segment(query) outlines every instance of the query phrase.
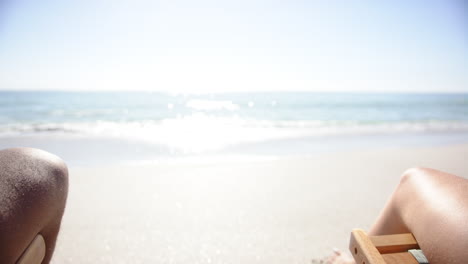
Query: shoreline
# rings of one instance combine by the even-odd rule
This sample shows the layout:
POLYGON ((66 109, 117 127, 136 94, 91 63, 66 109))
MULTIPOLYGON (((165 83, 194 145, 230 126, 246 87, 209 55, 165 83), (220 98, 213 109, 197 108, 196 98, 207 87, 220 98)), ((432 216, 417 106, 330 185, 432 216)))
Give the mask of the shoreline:
POLYGON ((227 146, 221 149, 200 152, 174 148, 167 145, 152 144, 142 140, 131 140, 115 137, 51 134, 42 134, 18 136, 0 136, 0 149, 12 147, 31 147, 43 149, 59 156, 72 166, 92 166, 122 164, 135 164, 148 163, 198 161, 204 163, 211 162, 260 160, 275 160, 285 158, 313 157, 319 155, 334 153, 397 148, 416 147, 428 147, 447 146, 468 143, 468 133, 464 132, 401 132, 397 133, 361 134, 345 135, 307 136, 241 143, 227 146))
POLYGON ((310 263, 311 259, 321 257, 330 253, 333 246, 346 251, 350 230, 357 227, 368 229, 398 182, 401 174, 409 167, 420 166, 431 167, 467 177, 468 165, 464 160, 468 153, 468 143, 445 146, 388 148, 328 153, 309 157, 284 157, 276 160, 199 163, 169 163, 130 165, 70 166, 70 193, 53 263, 184 263, 188 261, 198 263, 310 263))

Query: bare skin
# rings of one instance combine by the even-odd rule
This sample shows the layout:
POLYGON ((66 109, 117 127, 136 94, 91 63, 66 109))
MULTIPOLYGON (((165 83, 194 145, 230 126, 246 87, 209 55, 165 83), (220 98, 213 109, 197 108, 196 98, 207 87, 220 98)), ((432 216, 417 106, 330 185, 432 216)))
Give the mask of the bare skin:
POLYGON ((57 157, 41 150, 26 148, 14 148, 0 151, 0 263, 15 263, 36 235, 40 233, 44 238, 46 246, 46 254, 43 263, 49 263, 53 254, 62 216, 64 211, 68 189, 68 172, 65 163, 57 157))
MULTIPOLYGON (((405 171, 397 188, 387 203, 369 232, 369 235, 380 235, 412 232, 421 248, 431 264, 464 264, 468 258, 468 205, 468 180, 457 176, 432 169, 422 168, 416 168, 405 171)), ((342 264, 351 264, 355 262, 347 253, 337 252, 327 258, 323 263, 342 264)))

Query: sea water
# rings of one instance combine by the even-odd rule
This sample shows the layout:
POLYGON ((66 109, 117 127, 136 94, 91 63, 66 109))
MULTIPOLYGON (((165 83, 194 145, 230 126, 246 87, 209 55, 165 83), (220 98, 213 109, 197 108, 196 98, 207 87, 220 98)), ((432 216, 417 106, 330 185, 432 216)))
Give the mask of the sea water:
POLYGON ((353 145, 349 138, 366 138, 365 144, 385 141, 392 145, 392 138, 405 134, 403 141, 418 142, 422 134, 427 135, 426 141, 468 141, 468 94, 336 93, 289 92, 267 92, 200 94, 177 94, 149 92, 0 92, 0 147, 9 147, 15 145, 39 147, 61 152, 72 149, 78 152, 100 152, 107 156, 117 156, 127 153, 126 157, 145 158, 168 156, 233 153, 244 154, 279 155, 309 154, 320 149, 324 150, 343 145, 353 145))

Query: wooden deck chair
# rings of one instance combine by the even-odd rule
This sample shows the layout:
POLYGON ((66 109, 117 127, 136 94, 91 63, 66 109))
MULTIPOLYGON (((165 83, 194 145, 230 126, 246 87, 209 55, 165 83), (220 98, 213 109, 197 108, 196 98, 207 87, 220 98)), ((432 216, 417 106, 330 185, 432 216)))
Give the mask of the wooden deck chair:
POLYGON ((17 260, 16 264, 41 264, 45 256, 46 250, 45 242, 43 237, 41 236, 43 235, 38 234, 32 241, 26 249, 22 254, 18 261, 17 260))
POLYGON ((429 263, 420 249, 417 241, 411 233, 375 236, 369 236, 362 230, 358 229, 354 229, 351 234, 349 249, 357 264, 427 264, 429 263))

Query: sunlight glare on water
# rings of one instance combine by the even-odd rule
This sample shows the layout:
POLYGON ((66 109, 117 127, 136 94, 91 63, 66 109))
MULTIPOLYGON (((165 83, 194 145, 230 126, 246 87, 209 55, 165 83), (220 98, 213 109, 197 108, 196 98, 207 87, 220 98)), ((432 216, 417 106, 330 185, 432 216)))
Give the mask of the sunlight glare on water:
POLYGON ((234 111, 239 109, 239 106, 235 104, 230 101, 220 100, 205 100, 193 99, 195 100, 191 100, 186 103, 186 107, 191 108, 197 110, 225 110, 234 111))
POLYGON ((69 138, 83 138, 90 137, 113 140, 123 143, 138 141, 142 146, 155 147, 160 154, 171 154, 199 153, 214 151, 222 151, 232 147, 259 146, 267 142, 283 142, 290 139, 310 139, 317 136, 340 135, 367 135, 415 132, 468 132, 468 107, 466 94, 365 94, 288 92, 212 94, 175 94, 136 92, 99 92, 93 93, 79 92, 75 93, 57 92, 2 92, 0 96, 0 137, 31 136, 51 136, 58 139, 62 136, 69 138))

